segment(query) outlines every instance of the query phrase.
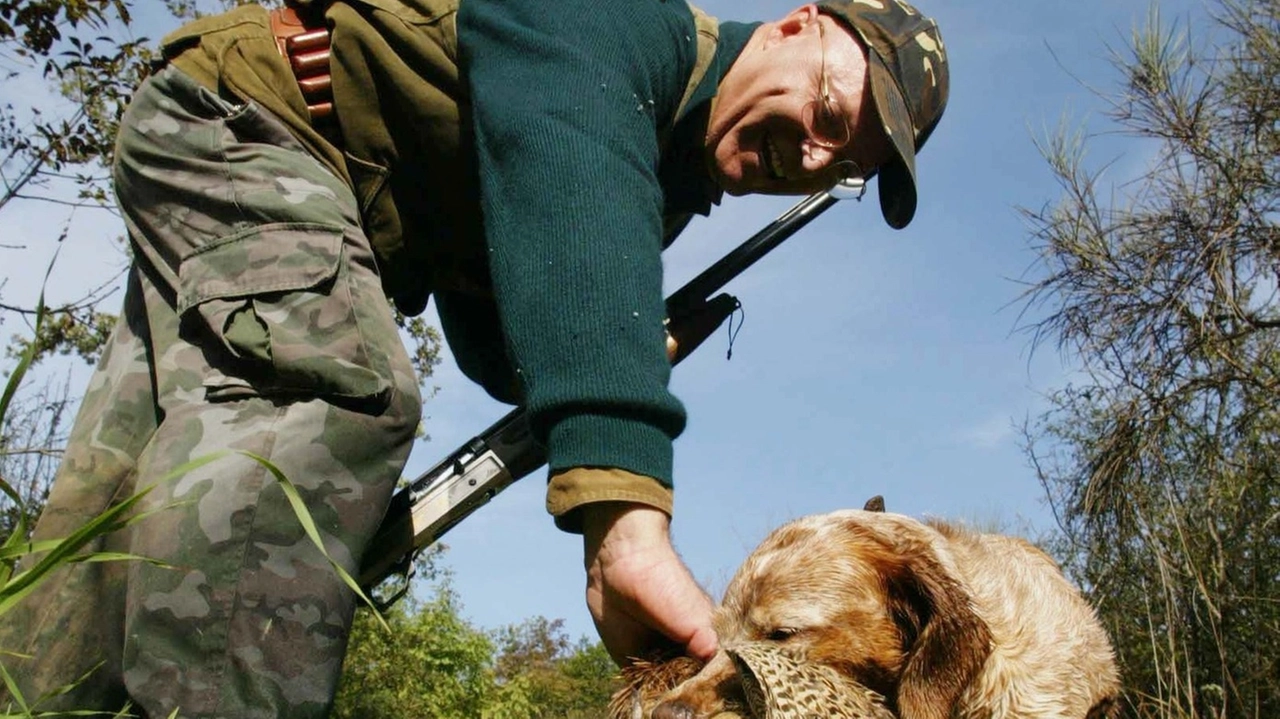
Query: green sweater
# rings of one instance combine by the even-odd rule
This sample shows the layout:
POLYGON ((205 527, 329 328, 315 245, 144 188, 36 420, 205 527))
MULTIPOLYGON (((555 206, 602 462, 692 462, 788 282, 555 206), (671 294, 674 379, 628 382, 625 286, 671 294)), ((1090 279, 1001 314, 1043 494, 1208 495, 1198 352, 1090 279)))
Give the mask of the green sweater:
MULTIPOLYGON (((705 211, 720 197, 707 178, 702 143, 708 101, 724 69, 737 56, 754 26, 723 23, 716 62, 687 109, 691 127, 679 127, 664 157, 659 137, 669 128, 696 58, 693 18, 684 3, 646 0, 602 4, 586 0, 531 3, 526 0, 464 0, 458 14, 459 64, 473 98, 475 135, 491 280, 508 356, 535 430, 547 443, 551 471, 578 466, 618 467, 671 484, 673 440, 685 425, 684 409, 667 388, 670 366, 665 354, 661 256, 664 212, 705 211)), ((485 374, 465 356, 472 324, 454 316, 448 296, 438 304, 446 332, 463 365, 482 380, 485 374)))

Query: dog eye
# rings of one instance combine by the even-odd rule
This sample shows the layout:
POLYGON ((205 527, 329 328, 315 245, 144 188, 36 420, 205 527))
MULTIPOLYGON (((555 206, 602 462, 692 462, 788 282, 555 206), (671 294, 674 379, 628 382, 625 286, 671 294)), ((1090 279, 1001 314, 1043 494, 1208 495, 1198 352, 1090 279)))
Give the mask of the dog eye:
POLYGON ((785 641, 793 636, 797 633, 797 630, 793 628, 779 628, 771 631, 766 635, 766 639, 770 641, 785 641))

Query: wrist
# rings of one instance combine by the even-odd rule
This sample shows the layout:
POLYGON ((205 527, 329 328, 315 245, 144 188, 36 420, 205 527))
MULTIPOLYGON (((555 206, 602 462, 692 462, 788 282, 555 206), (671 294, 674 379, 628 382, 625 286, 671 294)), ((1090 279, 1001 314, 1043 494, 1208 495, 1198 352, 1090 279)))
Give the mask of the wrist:
POLYGON ((597 502, 580 507, 584 540, 584 558, 588 567, 599 561, 607 563, 623 556, 656 548, 670 548, 669 532, 670 520, 666 513, 647 504, 628 502, 597 502))

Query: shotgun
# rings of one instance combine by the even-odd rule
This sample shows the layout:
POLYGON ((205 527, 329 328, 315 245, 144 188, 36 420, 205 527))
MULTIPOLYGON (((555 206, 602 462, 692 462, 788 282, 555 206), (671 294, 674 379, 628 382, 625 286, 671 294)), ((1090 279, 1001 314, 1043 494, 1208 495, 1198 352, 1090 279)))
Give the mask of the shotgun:
MULTIPOLYGON (((524 408, 517 407, 394 494, 382 525, 366 551, 358 582, 367 593, 395 575, 402 579, 397 590, 381 604, 394 603, 408 589, 413 560, 419 551, 441 538, 451 528, 516 481, 539 469, 546 461, 545 449, 532 438, 524 408)), ((672 294, 666 301, 667 354, 673 365, 685 358, 741 306, 736 297, 720 292, 725 285, 840 199, 860 199, 865 190, 865 178, 848 178, 828 190, 808 196, 672 294)))

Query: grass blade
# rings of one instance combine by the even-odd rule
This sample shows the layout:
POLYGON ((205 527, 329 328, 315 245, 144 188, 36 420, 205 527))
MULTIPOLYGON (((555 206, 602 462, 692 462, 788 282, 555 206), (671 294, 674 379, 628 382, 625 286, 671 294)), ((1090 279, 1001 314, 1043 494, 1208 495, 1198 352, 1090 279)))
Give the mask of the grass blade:
MULTIPOLYGON (((60 541, 51 549, 32 567, 13 577, 0 588, 0 617, 4 614, 19 600, 31 592, 42 579, 64 563, 75 561, 80 550, 96 538, 125 527, 141 519, 146 514, 131 518, 126 515, 153 487, 147 487, 95 517, 70 535, 60 541)), ((161 479, 159 483, 165 483, 179 476, 224 456, 227 452, 217 452, 187 462, 172 470, 161 479)))
POLYGON ((12 577, 0 590, 0 615, 5 614, 18 601, 34 590, 40 580, 60 566, 70 561, 80 549, 97 538, 121 528, 125 524, 119 519, 146 495, 145 489, 98 515, 60 542, 40 559, 34 566, 12 577))
POLYGON ((20 716, 25 716, 30 714, 30 709, 26 701, 6 667, 0 662, 0 676, 9 695, 11 701, 16 702, 22 713, 20 716))
MULTIPOLYGON (((7 410, 25 374, 33 362, 38 349, 39 333, 42 327, 45 310, 44 295, 42 291, 39 297, 36 310, 34 337, 22 355, 9 377, 2 395, 0 395, 0 418, 7 416, 7 410)), ((12 493, 12 489, 6 483, 5 488, 7 493, 12 493)), ((9 495, 17 500, 16 494, 9 495)))
POLYGON ((356 580, 333 559, 326 549, 314 519, 302 499, 295 485, 286 477, 282 471, 266 458, 247 451, 241 451, 240 453, 259 463, 273 475, 281 487, 304 531, 345 584, 349 586, 363 602, 371 608, 379 622, 385 630, 390 631, 390 628, 372 600, 360 587, 356 580))

